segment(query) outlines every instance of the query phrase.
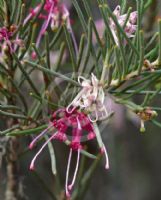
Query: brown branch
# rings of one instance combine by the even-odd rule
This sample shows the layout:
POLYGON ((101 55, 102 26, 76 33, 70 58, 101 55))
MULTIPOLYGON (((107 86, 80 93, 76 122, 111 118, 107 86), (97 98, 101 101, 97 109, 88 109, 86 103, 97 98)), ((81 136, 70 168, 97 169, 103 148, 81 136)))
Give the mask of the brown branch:
POLYGON ((16 137, 12 137, 9 141, 7 148, 8 148, 7 151, 7 184, 6 189, 5 200, 17 200, 18 198, 19 181, 18 180, 18 166, 17 159, 18 159, 17 155, 18 151, 19 143, 18 139, 16 137))

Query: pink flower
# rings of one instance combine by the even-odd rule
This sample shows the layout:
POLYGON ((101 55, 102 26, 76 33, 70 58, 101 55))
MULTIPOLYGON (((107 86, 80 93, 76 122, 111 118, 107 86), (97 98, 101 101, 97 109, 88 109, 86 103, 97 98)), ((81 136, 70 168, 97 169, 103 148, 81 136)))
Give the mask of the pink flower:
MULTIPOLYGON (((136 33, 137 25, 136 26, 137 19, 137 11, 135 11, 131 13, 127 22, 125 26, 126 18, 127 18, 127 14, 125 14, 121 15, 121 7, 118 5, 113 12, 113 13, 116 17, 118 21, 118 22, 123 29, 124 25, 125 25, 124 31, 125 31, 126 34, 129 38, 134 37, 135 31, 136 33)), ((110 17, 110 26, 116 45, 120 46, 119 45, 119 41, 117 35, 117 28, 113 20, 110 17)))
POLYGON ((13 33, 13 31, 11 31, 5 27, 1 27, 3 28, 0 28, 0 43, 3 43, 1 44, 2 48, 3 51, 3 47, 7 45, 12 53, 14 51, 16 46, 14 45, 17 45, 21 47, 25 46, 24 45, 23 41, 21 39, 17 38, 14 40, 12 39, 13 33))
POLYGON ((73 187, 76 177, 79 165, 80 155, 80 151, 83 147, 81 143, 82 143, 83 140, 91 140, 95 138, 95 135, 93 127, 90 121, 87 116, 83 113, 78 111, 79 110, 75 110, 71 113, 67 113, 66 109, 60 109, 55 112, 54 112, 52 116, 51 121, 47 129, 46 129, 42 132, 30 143, 29 147, 31 150, 37 141, 39 139, 49 131, 52 131, 52 135, 50 137, 43 145, 35 156, 32 160, 30 165, 30 169, 32 170, 34 169, 34 165, 37 158, 42 151, 48 143, 50 141, 54 139, 56 139, 63 142, 63 141, 70 140, 70 152, 69 156, 68 161, 66 176, 66 194, 69 198, 70 194, 70 192, 69 192, 73 187), (69 174, 71 159, 73 151, 77 151, 77 161, 76 168, 74 173, 73 180, 69 186, 68 184, 69 174), (87 131, 87 139, 83 138, 84 137, 83 132, 87 131), (71 129, 71 134, 70 132, 71 129))
MULTIPOLYGON (((67 198, 68 197, 70 197, 70 192, 72 189, 74 185, 76 178, 79 166, 80 157, 80 153, 83 148, 83 141, 93 140, 96 136, 94 127, 88 117, 85 113, 81 112, 76 109, 69 113, 66 110, 66 108, 62 108, 64 109, 59 109, 55 112, 52 115, 52 117, 49 126, 42 132, 30 143, 29 148, 32 149, 37 141, 39 139, 50 131, 52 133, 48 140, 45 142, 37 153, 32 160, 30 165, 30 169, 33 170, 34 168, 35 162, 37 158, 45 147, 51 140, 56 139, 62 142, 69 141, 70 152, 69 155, 67 167, 66 176, 65 189, 67 198), (75 170, 72 181, 69 185, 69 176, 71 161, 73 151, 77 152, 77 160, 75 170), (87 135, 84 134, 87 133, 87 135)), ((106 159, 106 168, 108 168, 109 167, 108 162, 108 158, 106 150, 104 146, 101 149, 101 153, 105 153, 106 159)))
POLYGON ((12 45, 10 40, 12 35, 12 32, 7 29, 6 27, 2 27, 1 29, 0 27, 0 41, 3 45, 4 47, 4 43, 8 45, 11 51, 12 49, 12 45))
POLYGON ((0 27, 0 42, 4 40, 10 40, 8 39, 12 36, 12 32, 7 29, 6 27, 2 27, 1 29, 0 27))
MULTIPOLYGON (((41 28, 36 42, 36 46, 38 47, 42 38, 42 37, 49 26, 50 26, 53 31, 57 29, 60 25, 62 22, 66 22, 68 28, 70 28, 70 24, 69 13, 65 5, 64 4, 59 2, 59 0, 46 0, 44 7, 42 11, 42 13, 40 13, 39 18, 43 20, 43 23, 41 28)), ((29 14, 24 21, 24 25, 31 19, 40 11, 41 5, 42 4, 38 4, 34 9, 30 9, 30 13, 29 14)))

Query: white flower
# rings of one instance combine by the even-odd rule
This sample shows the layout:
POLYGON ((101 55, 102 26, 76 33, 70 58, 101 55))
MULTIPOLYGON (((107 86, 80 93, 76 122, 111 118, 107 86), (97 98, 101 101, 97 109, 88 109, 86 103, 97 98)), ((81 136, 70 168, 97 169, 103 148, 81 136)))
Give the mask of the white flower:
MULTIPOLYGON (((126 34, 129 38, 134 37, 134 33, 136 32, 137 26, 136 24, 137 20, 137 11, 135 11, 131 13, 127 22, 125 26, 125 28, 124 25, 126 21, 127 15, 128 14, 125 14, 121 15, 121 7, 118 5, 113 12, 113 13, 116 17, 120 26, 123 28, 123 27, 126 34)), ((116 45, 120 46, 119 45, 119 41, 117 35, 117 28, 113 20, 110 17, 110 26, 116 45)))
POLYGON ((91 76, 91 80, 85 78, 81 76, 78 77, 78 81, 79 83, 82 87, 82 89, 67 108, 67 110, 69 113, 73 111, 76 107, 80 107, 80 109, 82 109, 88 112, 89 113, 88 116, 91 121, 94 122, 98 120, 102 120, 108 117, 111 113, 112 112, 108 111, 104 104, 105 98, 105 96, 102 84, 100 82, 92 72, 91 76))

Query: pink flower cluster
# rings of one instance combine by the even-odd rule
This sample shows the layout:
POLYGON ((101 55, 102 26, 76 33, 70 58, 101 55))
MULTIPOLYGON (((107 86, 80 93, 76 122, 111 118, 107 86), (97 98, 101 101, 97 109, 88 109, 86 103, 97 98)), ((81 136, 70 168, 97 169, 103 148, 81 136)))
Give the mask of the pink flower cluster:
MULTIPOLYGON (((83 142, 86 141, 93 140, 96 136, 93 124, 85 113, 81 112, 76 109, 69 113, 67 112, 66 108, 62 108, 64 109, 59 109, 52 114, 52 117, 49 126, 42 132, 30 143, 29 148, 32 149, 37 141, 49 131, 51 132, 51 135, 47 141, 45 142, 37 153, 32 160, 30 165, 30 169, 33 170, 34 168, 35 162, 37 158, 45 147, 51 140, 56 139, 62 142, 69 141, 70 152, 69 155, 67 168, 66 175, 66 182, 65 186, 66 190, 66 196, 70 198, 70 192, 72 189, 74 185, 79 165, 80 155, 81 151, 83 148, 83 142), (71 184, 68 184, 69 174, 72 155, 73 151, 77 151, 77 161, 75 170, 73 178, 71 184)), ((104 148, 100 149, 101 153, 105 153, 107 159, 107 153, 104 148)))
MULTIPOLYGON (((50 26, 52 30, 53 30, 57 29, 62 22, 66 22, 68 28, 69 26, 70 28, 70 24, 69 13, 65 5, 64 4, 59 2, 59 0, 46 0, 45 4, 42 11, 39 16, 40 17, 38 18, 43 20, 43 23, 40 30, 39 34, 37 38, 36 45, 38 47, 40 43, 42 37, 49 26, 50 26)), ((40 11, 41 5, 42 4, 38 4, 34 9, 30 9, 30 13, 29 14, 24 21, 24 25, 31 19, 40 11)))
POLYGON ((4 41, 9 40, 9 39, 12 35, 12 32, 7 29, 6 27, 2 27, 1 29, 0 27, 0 42, 4 41))
POLYGON ((9 29, 5 27, 1 27, 0 30, 0 45, 2 49, 3 50, 7 44, 8 48, 9 47, 10 52, 13 52, 14 51, 16 46, 14 45, 17 45, 21 47, 25 46, 24 45, 22 40, 18 38, 17 37, 14 41, 12 38, 15 28, 14 26, 14 30, 9 30, 9 29))
POLYGON ((93 126, 86 114, 75 109, 72 113, 68 113, 66 109, 60 109, 53 113, 52 118, 51 120, 53 125, 58 131, 57 139, 61 140, 62 141, 66 140, 69 136, 69 140, 71 136, 71 140, 70 147, 74 150, 82 149, 82 147, 81 142, 84 140, 90 140, 95 138, 95 135, 93 126), (68 129, 70 127, 72 128, 70 137, 68 129), (83 132, 87 132, 87 138, 84 138, 84 136, 83 132))

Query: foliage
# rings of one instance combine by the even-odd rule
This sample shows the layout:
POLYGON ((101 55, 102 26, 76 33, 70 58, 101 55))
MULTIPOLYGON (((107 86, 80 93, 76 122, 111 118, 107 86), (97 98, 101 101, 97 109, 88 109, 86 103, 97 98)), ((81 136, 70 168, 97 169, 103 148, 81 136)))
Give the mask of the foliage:
MULTIPOLYGON (((104 24, 104 28, 101 34, 98 32, 91 8, 91 2, 84 0, 80 3, 76 0, 71 1, 78 16, 82 30, 80 38, 78 40, 78 33, 73 30, 73 26, 68 17, 64 18, 64 9, 59 15, 57 20, 58 24, 45 29, 45 33, 41 33, 44 22, 40 20, 40 15, 44 8, 45 4, 45 0, 41 0, 39 11, 36 13, 24 23, 27 16, 31 13, 30 9, 31 3, 36 6, 32 1, 0 0, 0 28, 6 28, 3 33, 8 35, 0 39, 1 46, 0 61, 0 114, 12 122, 8 129, 1 131, 0 135, 4 137, 9 136, 9 138, 34 134, 37 134, 47 127, 46 118, 49 118, 52 112, 61 107, 67 107, 80 90, 80 86, 77 80, 77 76, 84 76, 89 79, 91 73, 95 74, 100 83, 103 87, 105 94, 109 96, 115 103, 123 105, 133 112, 140 118, 141 124, 141 132, 145 131, 144 122, 150 121, 161 128, 161 124, 155 118, 161 109, 153 104, 153 99, 157 96, 161 94, 161 85, 160 81, 161 69, 161 20, 158 21, 158 30, 148 42, 145 42, 144 35, 142 28, 142 19, 145 13, 152 1, 136 0, 137 14, 137 28, 134 37, 129 38, 126 33, 125 28, 130 18, 132 12, 132 8, 127 8, 127 0, 121 0, 121 14, 127 13, 123 26, 121 26, 116 15, 111 10, 109 6, 105 0, 97 0, 97 7, 104 24), (134 102, 134 98, 137 94, 142 96, 142 101, 139 105, 134 102), (116 37, 110 25, 110 20, 113 21, 116 31, 116 37), (40 44, 37 43, 38 38, 41 34, 41 40, 40 44), (59 88, 58 80, 64 81, 59 88), (67 94, 72 90, 72 96, 67 94), (118 39, 118 45, 116 42, 115 37, 118 39)), ((82 199, 89 181, 101 158, 100 154, 96 157, 90 154, 85 149, 80 152, 85 156, 95 160, 90 168, 84 173, 82 178, 79 178, 72 199, 82 199)), ((51 156, 53 171, 56 171, 55 157, 52 145, 49 142, 49 151, 51 156)), ((80 177, 82 172, 83 164, 80 167, 80 177)), ((109 115, 107 119, 112 118, 113 115, 109 115)), ((54 195, 53 199, 60 198, 54 195)), ((61 194, 61 189, 57 194, 61 194)), ((67 146, 70 143, 66 142, 67 146)))

